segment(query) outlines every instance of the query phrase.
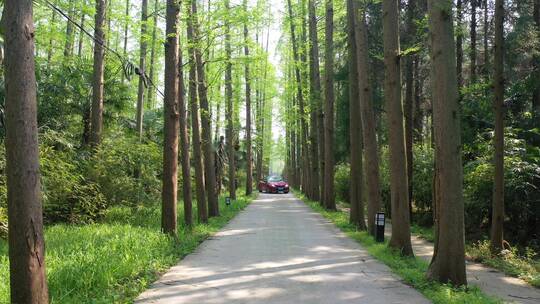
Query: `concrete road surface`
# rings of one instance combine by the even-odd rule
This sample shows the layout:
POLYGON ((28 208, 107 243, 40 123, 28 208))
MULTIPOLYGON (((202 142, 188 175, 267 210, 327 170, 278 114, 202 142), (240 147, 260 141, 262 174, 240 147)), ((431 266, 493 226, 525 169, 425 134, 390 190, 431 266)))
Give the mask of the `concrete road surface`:
POLYGON ((375 260, 358 244, 341 233, 336 227, 291 194, 262 194, 220 232, 205 242, 192 254, 183 259, 178 265, 172 268, 137 299, 136 303, 285 303, 367 303, 371 304, 410 303, 430 303, 418 292, 401 282, 386 266, 375 260))

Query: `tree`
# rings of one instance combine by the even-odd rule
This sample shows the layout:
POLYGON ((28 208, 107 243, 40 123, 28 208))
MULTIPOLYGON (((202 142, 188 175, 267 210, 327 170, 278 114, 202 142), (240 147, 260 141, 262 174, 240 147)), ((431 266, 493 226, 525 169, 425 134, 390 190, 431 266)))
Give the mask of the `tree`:
POLYGON ((75 1, 73 0, 69 0, 68 5, 68 15, 70 19, 71 20, 67 20, 66 25, 66 33, 65 37, 64 56, 66 57, 70 57, 73 53, 74 31, 74 27, 72 21, 74 19, 75 9, 75 1))
MULTIPOLYGON (((535 69, 536 86, 535 86, 532 98, 532 104, 533 112, 535 119, 537 127, 540 127, 540 67, 540 46, 537 45, 537 49, 533 64, 535 69)), ((535 23, 536 33, 537 37, 540 37, 540 0, 534 0, 534 11, 533 15, 535 23)))
POLYGON ((228 167, 229 191, 229 195, 231 199, 236 199, 236 181, 235 148, 234 150, 235 143, 233 119, 234 112, 233 107, 232 71, 231 53, 232 54, 231 48, 230 19, 230 5, 228 0, 226 0, 225 3, 226 16, 225 25, 225 58, 226 56, 225 81, 226 119, 227 119, 226 136, 226 142, 229 165, 228 167))
POLYGON ((162 231, 171 235, 176 235, 177 223, 177 212, 176 208, 177 202, 178 141, 179 133, 179 120, 178 89, 179 85, 178 68, 179 59, 178 34, 179 10, 178 2, 174 0, 167 0, 166 5, 166 31, 165 54, 164 106, 164 144, 163 167, 162 211, 162 231))
POLYGON ((153 18, 152 37, 151 43, 150 62, 149 82, 152 83, 148 87, 147 107, 151 109, 155 107, 154 101, 155 99, 155 89, 152 84, 155 83, 155 77, 154 66, 156 59, 156 52, 157 30, 158 26, 157 24, 157 20, 159 4, 159 0, 154 0, 154 10, 152 14, 153 18))
POLYGON ((304 102, 302 74, 300 67, 301 62, 300 58, 299 45, 296 35, 296 26, 295 26, 293 10, 291 0, 287 0, 289 17, 291 40, 293 51, 293 59, 295 71, 297 94, 296 99, 297 97, 300 126, 300 146, 301 160, 298 161, 301 165, 300 170, 301 174, 298 174, 301 186, 303 191, 306 191, 307 185, 308 165, 309 167, 307 148, 307 123, 305 117, 305 106, 304 102))
MULTIPOLYGON (((253 174, 252 157, 251 118, 251 85, 250 80, 249 57, 250 56, 249 49, 249 34, 248 30, 247 21, 244 21, 244 55, 246 56, 245 71, 245 83, 246 113, 246 195, 251 195, 253 188, 253 174)), ((247 16, 248 11, 247 4, 247 0, 244 0, 243 4, 244 6, 244 10, 247 16)))
POLYGON ((324 156, 325 160, 324 169, 324 180, 325 188, 324 206, 330 210, 336 210, 334 187, 334 157, 333 153, 334 135, 334 79, 333 67, 334 63, 333 36, 333 0, 326 0, 326 8, 325 43, 325 86, 324 131, 325 149, 324 156))
POLYGON ((191 0, 187 3, 190 14, 187 20, 187 32, 189 60, 189 91, 191 114, 191 118, 192 130, 191 128, 192 138, 193 160, 195 170, 195 174, 198 216, 198 221, 204 223, 208 222, 208 216, 206 196, 206 188, 204 178, 204 170, 201 146, 200 118, 200 114, 198 102, 198 98, 196 68, 196 58, 194 44, 195 46, 193 26, 193 19, 197 18, 193 12, 193 5, 196 5, 195 0, 191 0))
POLYGON ((477 14, 478 0, 471 0, 471 10, 470 33, 470 40, 471 40, 469 57, 470 55, 470 83, 472 84, 476 82, 477 72, 477 32, 477 14))
POLYGON ((495 0, 495 33, 494 56, 493 86, 494 90, 494 115, 495 119, 494 138, 494 174, 491 231, 491 248, 494 253, 498 253, 503 247, 504 198, 504 74, 504 27, 504 0, 495 0))
POLYGON ((435 141, 435 182, 436 188, 435 199, 435 230, 436 236, 434 254, 428 270, 428 277, 441 282, 457 285, 467 285, 465 267, 464 240, 464 211, 462 186, 463 178, 461 156, 461 142, 458 87, 457 83, 455 50, 451 0, 428 0, 429 27, 431 34, 431 66, 432 70, 433 118, 435 141))
POLYGON ((211 117, 208 99, 205 71, 201 53, 199 46, 199 30, 197 10, 197 6, 196 2, 192 0, 192 15, 196 17, 192 18, 193 24, 193 33, 195 45, 194 49, 197 69, 198 91, 201 112, 202 140, 202 145, 204 156, 204 160, 205 182, 207 195, 208 209, 208 215, 212 217, 219 216, 219 209, 216 184, 216 175, 214 165, 214 153, 212 145, 211 124, 211 117))
POLYGON ((93 89, 91 115, 91 122, 90 143, 92 146, 96 146, 100 144, 103 130, 103 107, 104 85, 104 65, 105 50, 104 46, 105 42, 105 34, 104 29, 106 6, 106 0, 96 0, 95 26, 94 41, 93 85, 93 89))
MULTIPOLYGON (((78 48, 78 52, 76 56, 81 57, 83 53, 83 46, 85 34, 81 29, 79 33, 78 48)), ((86 15, 84 11, 84 9, 86 6, 86 0, 82 0, 80 12, 81 14, 80 24, 81 28, 85 28, 86 15)), ((53 16, 56 15, 56 11, 55 11, 53 16)))
MULTIPOLYGON (((187 109, 185 100, 184 83, 183 68, 182 51, 179 44, 179 57, 178 72, 179 76, 178 95, 179 123, 180 157, 182 169, 182 187, 184 210, 184 215, 185 223, 188 227, 192 225, 192 200, 191 177, 191 170, 189 146, 188 124, 187 109)), ((198 205, 199 221, 201 222, 201 212, 206 210, 206 204, 204 204, 204 208, 202 211, 198 205)), ((197 166, 197 162, 201 163, 200 154, 200 145, 198 146, 199 154, 199 158, 195 162, 195 166, 197 166)), ((190 76, 190 86, 192 80, 190 76)), ((193 147, 194 151, 197 147, 193 147)), ((205 195, 203 189, 203 197, 205 195)))
POLYGON ((364 9, 360 14, 357 1, 354 1, 355 10, 355 36, 357 48, 357 55, 359 91, 360 108, 361 110, 362 136, 364 145, 365 169, 367 192, 367 209, 368 217, 367 222, 368 226, 368 230, 371 234, 375 234, 375 216, 381 207, 380 173, 379 172, 379 152, 376 135, 376 127, 374 111, 372 101, 372 90, 369 78, 370 72, 370 68, 368 62, 368 51, 367 30, 364 9))
POLYGON ((319 125, 319 114, 322 108, 321 87, 319 64, 319 50, 317 32, 317 22, 315 5, 313 0, 308 0, 309 36, 309 55, 310 87, 310 98, 311 102, 310 121, 310 141, 311 157, 312 161, 311 166, 311 176, 313 191, 312 189, 313 200, 318 201, 322 198, 321 192, 320 173, 320 156, 319 151, 321 138, 319 131, 323 127, 319 125))
POLYGON ((9 228, 8 232, 9 248, 11 303, 48 303, 48 288, 46 278, 45 249, 43 233, 41 182, 39 164, 37 117, 37 90, 35 72, 34 51, 33 0, 6 0, 4 4, 2 23, 5 45, 5 108, 6 138, 5 145, 6 153, 7 195, 9 228))
MULTIPOLYGON (((413 142, 414 114, 413 107, 414 73, 413 69, 414 65, 414 61, 417 56, 414 54, 409 54, 404 58, 405 92, 404 112, 405 122, 405 146, 407 163, 408 195, 409 213, 412 218, 413 177, 413 142)), ((406 32, 405 34, 408 47, 410 48, 415 46, 416 38, 416 0, 409 0, 408 2, 406 16, 406 32)))
POLYGON ((355 10, 354 0, 347 0, 347 22, 349 53, 349 87, 350 143, 350 222, 362 230, 366 229, 364 217, 364 209, 362 193, 363 183, 362 143, 361 117, 359 91, 357 56, 358 48, 355 37, 356 24, 357 20, 355 10))
POLYGON ((139 140, 142 140, 143 132, 143 122, 144 108, 145 88, 147 80, 146 77, 146 68, 147 46, 147 37, 146 39, 147 32, 148 10, 148 0, 142 0, 141 17, 141 25, 140 48, 139 78, 137 100, 136 125, 137 131, 139 135, 139 140))
POLYGON ((399 35, 398 22, 398 5, 397 0, 383 0, 383 24, 384 46, 385 79, 384 86, 386 108, 389 126, 390 174, 391 198, 392 234, 389 244, 389 246, 398 250, 403 255, 413 255, 410 237, 410 225, 407 171, 407 159, 405 151, 405 144, 403 114, 403 110, 401 94, 401 80, 400 57, 399 35))
POLYGON ((457 74, 458 88, 461 88, 463 85, 463 30, 464 32, 463 25, 463 0, 457 0, 456 9, 456 15, 457 13, 456 20, 457 29, 456 36, 456 64, 457 74))

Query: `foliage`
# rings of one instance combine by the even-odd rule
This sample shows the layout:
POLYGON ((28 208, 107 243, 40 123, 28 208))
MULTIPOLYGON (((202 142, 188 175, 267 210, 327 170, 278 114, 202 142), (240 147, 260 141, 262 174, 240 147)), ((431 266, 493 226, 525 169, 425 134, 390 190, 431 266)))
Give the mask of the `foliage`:
POLYGON ((484 294, 476 287, 471 287, 467 288, 461 287, 456 288, 445 284, 441 284, 434 281, 429 281, 425 274, 427 270, 428 264, 419 258, 415 258, 403 257, 397 252, 388 247, 386 243, 376 243, 372 236, 364 231, 357 231, 353 224, 349 224, 349 217, 347 213, 343 211, 328 211, 321 207, 318 202, 309 201, 302 197, 303 200, 314 210, 322 214, 324 217, 332 222, 350 237, 362 245, 371 255, 391 268, 392 271, 403 279, 405 283, 409 284, 418 290, 434 303, 499 303, 499 301, 484 294))
POLYGON ((350 165, 346 163, 341 163, 336 166, 335 171, 335 177, 334 181, 336 197, 338 201, 349 203, 350 201, 350 181, 349 183, 350 177, 350 165))
MULTIPOLYGON (((89 225, 77 226, 61 224, 48 227, 45 234, 47 246, 47 271, 49 287, 52 303, 121 303, 130 302, 153 282, 160 274, 186 255, 194 251, 201 242, 219 230, 251 201, 251 197, 240 197, 228 208, 221 199, 221 217, 211 218, 208 224, 198 224, 188 230, 183 224, 183 213, 182 204, 178 205, 178 215, 179 229, 178 238, 174 239, 160 232, 160 206, 156 204, 134 208, 122 206, 109 209, 101 222, 89 225)), ((0 240, 0 277, 8 278, 9 274, 6 242, 0 240)), ((9 302, 9 279, 1 279, 0 284, 0 303, 9 302)))
POLYGON ((155 201, 159 199, 161 188, 161 171, 162 155, 161 148, 155 143, 150 141, 141 143, 133 136, 126 136, 120 132, 116 131, 112 131, 89 159, 85 163, 85 169, 87 173, 88 179, 98 184, 109 205, 117 205, 121 204, 132 205, 143 202, 155 201))
MULTIPOLYGON (((538 149, 527 145, 525 141, 516 137, 512 129, 507 129, 506 133, 505 174, 505 238, 509 241, 535 248, 539 248, 535 227, 539 220, 538 205, 540 201, 540 165, 538 158, 538 149)), ((488 142, 483 142, 487 151, 486 156, 466 164, 464 170, 464 186, 466 221, 466 231, 474 238, 481 238, 481 234, 486 234, 489 228, 493 185, 493 167, 491 161, 492 149, 488 142)))

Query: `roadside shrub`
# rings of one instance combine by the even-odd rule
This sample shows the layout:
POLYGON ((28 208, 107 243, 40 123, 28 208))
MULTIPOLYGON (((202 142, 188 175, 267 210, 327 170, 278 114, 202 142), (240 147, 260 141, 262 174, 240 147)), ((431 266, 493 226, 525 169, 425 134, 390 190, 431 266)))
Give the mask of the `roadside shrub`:
POLYGON ((158 145, 152 142, 139 143, 138 138, 127 136, 120 132, 113 132, 106 137, 96 151, 87 159, 86 164, 87 175, 88 179, 93 181, 98 184, 109 205, 133 205, 138 203, 154 201, 159 199, 161 188, 162 153, 158 145))
POLYGON ((336 165, 335 172, 335 180, 334 178, 335 191, 337 198, 337 200, 342 202, 349 203, 350 201, 350 164, 346 163, 341 163, 336 165))
MULTIPOLYGON (((538 241, 540 221, 540 170, 540 153, 537 149, 528 147, 523 140, 514 138, 511 132, 507 132, 505 152, 505 239, 513 243, 518 243, 523 246, 529 246, 536 249, 540 248, 538 241)), ((465 218, 467 233, 474 239, 479 239, 488 234, 490 225, 493 184, 493 167, 491 157, 484 157, 465 165, 464 172, 465 218)))

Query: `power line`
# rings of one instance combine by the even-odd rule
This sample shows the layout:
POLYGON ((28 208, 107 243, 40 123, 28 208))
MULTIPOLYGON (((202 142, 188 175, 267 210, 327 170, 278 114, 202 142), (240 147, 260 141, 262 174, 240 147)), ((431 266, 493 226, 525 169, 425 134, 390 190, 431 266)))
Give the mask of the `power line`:
POLYGON ((104 42, 100 40, 95 38, 93 34, 90 33, 86 30, 78 23, 74 20, 67 14, 55 5, 48 0, 43 0, 49 7, 56 11, 63 16, 66 20, 74 25, 79 29, 86 35, 91 38, 93 42, 100 45, 108 51, 116 55, 121 62, 124 73, 129 80, 133 72, 143 78, 143 82, 147 85, 154 87, 159 94, 164 98, 164 94, 161 91, 146 74, 142 69, 127 59, 122 55, 116 51, 109 47, 104 42))

